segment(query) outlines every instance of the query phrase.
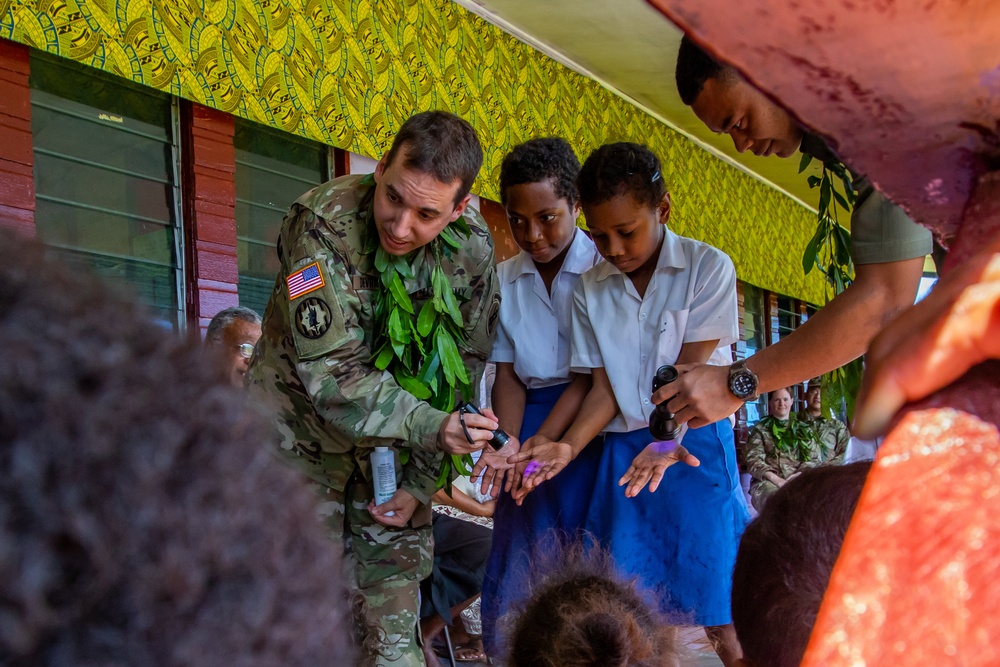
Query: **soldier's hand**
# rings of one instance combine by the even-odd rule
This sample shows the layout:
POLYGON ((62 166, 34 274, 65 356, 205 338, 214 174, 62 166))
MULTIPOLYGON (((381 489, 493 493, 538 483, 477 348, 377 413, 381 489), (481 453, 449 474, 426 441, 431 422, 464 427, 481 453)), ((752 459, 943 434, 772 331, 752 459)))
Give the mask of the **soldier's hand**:
POLYGON ((375 506, 374 500, 369 503, 368 509, 374 519, 382 525, 393 527, 402 527, 407 524, 420 503, 413 495, 403 489, 398 489, 387 503, 375 506), (393 516, 385 516, 388 512, 393 512, 393 516))
POLYGON ((451 413, 441 424, 438 435, 438 442, 442 450, 448 453, 458 455, 467 454, 482 449, 493 437, 492 431, 498 428, 498 423, 492 411, 484 408, 482 416, 474 413, 465 413, 464 418, 466 429, 462 426, 459 410, 451 413), (465 437, 467 428, 469 437, 465 437), (473 442, 468 441, 470 436, 473 442))
POLYGON ((678 424, 686 424, 692 428, 698 428, 722 419, 736 412, 743 404, 728 388, 729 367, 698 363, 675 366, 680 375, 676 381, 665 385, 656 391, 651 398, 652 403, 659 404, 667 400, 667 408, 673 413, 678 424))
POLYGON ((630 467, 619 481, 619 487, 628 484, 625 494, 629 498, 637 496, 648 482, 650 493, 655 492, 667 468, 676 463, 681 462, 693 467, 700 466, 700 461, 686 450, 683 446, 668 442, 657 441, 650 444, 635 457, 630 467))
POLYGON ((480 492, 484 494, 488 492, 495 500, 504 484, 505 477, 510 471, 505 490, 510 492, 513 481, 514 475, 512 470, 516 463, 507 461, 520 451, 520 444, 516 438, 511 436, 506 444, 499 450, 494 450, 490 447, 485 448, 476 464, 471 471, 470 478, 474 480, 481 476, 480 492))

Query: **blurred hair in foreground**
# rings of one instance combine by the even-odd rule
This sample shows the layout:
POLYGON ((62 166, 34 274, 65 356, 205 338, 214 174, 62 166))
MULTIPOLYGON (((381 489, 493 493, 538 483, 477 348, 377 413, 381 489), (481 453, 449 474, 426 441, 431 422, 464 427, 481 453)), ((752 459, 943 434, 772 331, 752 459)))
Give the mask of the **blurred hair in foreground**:
POLYGON ((635 583, 617 575, 609 556, 598 548, 589 548, 578 544, 562 548, 542 559, 537 568, 541 575, 532 578, 532 596, 518 608, 503 618, 510 652, 505 664, 509 667, 666 667, 678 664, 676 628, 658 612, 657 605, 637 590, 635 583))
POLYGON ((315 501, 303 481, 269 454, 265 428, 202 350, 157 327, 150 314, 94 279, 46 258, 41 245, 0 231, 0 413, 0 663, 7 665, 349 665, 355 658, 338 554, 315 517, 315 501))

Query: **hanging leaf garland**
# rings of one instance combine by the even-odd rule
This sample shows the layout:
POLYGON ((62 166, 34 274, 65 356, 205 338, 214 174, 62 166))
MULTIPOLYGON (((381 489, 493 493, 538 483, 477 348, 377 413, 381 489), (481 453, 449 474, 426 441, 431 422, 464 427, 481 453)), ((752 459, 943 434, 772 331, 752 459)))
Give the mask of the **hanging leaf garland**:
POLYGON ((826 460, 829 452, 828 447, 822 440, 818 431, 818 425, 812 422, 803 421, 792 415, 788 420, 780 420, 770 416, 766 417, 758 424, 772 434, 775 450, 788 454, 793 454, 799 461, 804 462, 812 459, 813 445, 818 445, 822 459, 826 460))
MULTIPOLYGON (((417 314, 404 283, 415 278, 414 268, 407 257, 394 256, 384 250, 374 229, 368 228, 364 252, 375 254, 375 268, 379 275, 380 285, 374 296, 375 329, 373 344, 373 362, 376 368, 389 371, 399 385, 414 396, 445 412, 455 410, 456 392, 466 401, 472 394, 469 375, 459 351, 459 344, 464 341, 465 333, 462 312, 447 275, 441 267, 442 258, 450 255, 461 248, 461 239, 467 239, 472 232, 462 216, 447 226, 430 245, 435 265, 430 269, 431 295, 417 314)), ((473 463, 471 456, 447 454, 444 459, 437 481, 438 488, 446 488, 450 494, 452 473, 470 474, 473 463)), ((409 459, 409 450, 404 449, 400 452, 403 463, 409 459)))
MULTIPOLYGON (((806 248, 802 259, 804 272, 808 275, 815 266, 824 274, 832 294, 825 292, 826 303, 845 290, 852 282, 854 269, 850 251, 850 232, 840 225, 838 209, 842 209, 850 218, 857 197, 852 176, 847 167, 835 159, 823 160, 821 176, 810 175, 807 180, 811 188, 819 188, 820 193, 817 211, 818 222, 816 231, 806 248), (839 183, 842 187, 843 193, 836 188, 839 183)), ((854 406, 863 371, 863 360, 859 358, 826 374, 824 382, 823 411, 825 415, 833 417, 843 409, 848 423, 853 418, 854 406)), ((804 152, 798 169, 800 174, 808 167, 813 158, 804 152)))

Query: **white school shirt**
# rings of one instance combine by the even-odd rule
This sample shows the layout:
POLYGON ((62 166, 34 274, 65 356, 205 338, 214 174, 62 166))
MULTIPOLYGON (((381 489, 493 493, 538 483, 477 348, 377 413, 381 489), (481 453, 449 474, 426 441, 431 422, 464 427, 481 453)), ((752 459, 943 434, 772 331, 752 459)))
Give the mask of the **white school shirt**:
POLYGON ((513 363, 515 373, 528 389, 542 388, 568 382, 570 375, 569 367, 571 346, 570 337, 572 295, 581 275, 602 260, 593 243, 585 233, 577 229, 562 266, 552 282, 552 293, 550 297, 530 255, 523 251, 498 265, 501 299, 498 330, 490 360, 497 363, 513 363))
POLYGON ((664 364, 675 364, 683 343, 719 339, 719 345, 708 360, 708 364, 727 365, 732 363, 731 344, 738 340, 738 312, 735 269, 729 257, 717 248, 667 231, 655 268, 644 298, 640 298, 631 280, 611 264, 604 262, 583 274, 574 293, 571 370, 576 372, 605 367, 621 412, 604 429, 609 432, 627 432, 647 426, 654 406, 650 399, 655 369, 664 364))

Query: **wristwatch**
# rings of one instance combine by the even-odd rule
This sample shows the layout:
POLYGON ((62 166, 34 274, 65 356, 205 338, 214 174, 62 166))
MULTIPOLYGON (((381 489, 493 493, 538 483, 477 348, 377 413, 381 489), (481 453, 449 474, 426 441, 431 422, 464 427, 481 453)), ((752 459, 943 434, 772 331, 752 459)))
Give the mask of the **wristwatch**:
POLYGON ((747 368, 745 360, 732 364, 729 369, 728 387, 732 394, 742 401, 750 401, 755 400, 758 396, 758 378, 754 372, 747 368))

